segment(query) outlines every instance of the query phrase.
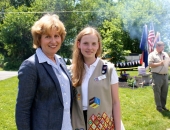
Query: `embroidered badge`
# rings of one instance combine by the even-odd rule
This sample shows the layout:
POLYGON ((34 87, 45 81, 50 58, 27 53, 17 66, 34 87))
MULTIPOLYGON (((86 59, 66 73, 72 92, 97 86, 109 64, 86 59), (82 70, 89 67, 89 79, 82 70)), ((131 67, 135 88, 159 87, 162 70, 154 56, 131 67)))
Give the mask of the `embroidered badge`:
POLYGON ((88 121, 89 126, 89 130, 102 130, 100 129, 105 130, 114 130, 114 124, 113 117, 108 118, 110 117, 105 113, 102 114, 102 115, 99 113, 96 115, 93 114, 88 121))
POLYGON ((107 72, 107 65, 103 65, 102 68, 102 74, 106 74, 107 72))
POLYGON ((93 125, 91 126, 93 130, 96 129, 96 125, 95 124, 91 124, 93 125))
POLYGON ((102 115, 101 117, 100 113, 98 113, 97 118, 98 120, 102 120, 101 119, 102 115))
POLYGON ((89 102, 90 107, 95 108, 97 108, 100 104, 100 99, 96 97, 94 97, 90 99, 89 102))
POLYGON ((77 94, 77 100, 80 100, 81 96, 80 94, 77 94))

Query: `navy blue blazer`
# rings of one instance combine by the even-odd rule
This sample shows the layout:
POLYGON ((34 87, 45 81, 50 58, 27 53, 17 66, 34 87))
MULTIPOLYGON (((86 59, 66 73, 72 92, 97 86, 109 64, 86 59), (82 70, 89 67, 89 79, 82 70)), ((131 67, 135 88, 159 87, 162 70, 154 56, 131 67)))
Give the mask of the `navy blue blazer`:
MULTIPOLYGON (((61 130, 63 118, 63 113, 64 107, 63 103, 62 94, 59 82, 52 68, 49 64, 45 63, 40 63, 38 62, 38 58, 36 54, 35 54, 29 58, 22 63, 19 69, 18 74, 19 83, 18 90, 18 94, 16 106, 16 111, 15 115, 17 128, 19 130, 61 130)), ((60 60, 63 64, 62 63, 61 67, 68 77, 70 81, 71 97, 71 105, 72 103, 72 97, 73 97, 70 77, 66 66, 64 61, 60 58, 60 60)))

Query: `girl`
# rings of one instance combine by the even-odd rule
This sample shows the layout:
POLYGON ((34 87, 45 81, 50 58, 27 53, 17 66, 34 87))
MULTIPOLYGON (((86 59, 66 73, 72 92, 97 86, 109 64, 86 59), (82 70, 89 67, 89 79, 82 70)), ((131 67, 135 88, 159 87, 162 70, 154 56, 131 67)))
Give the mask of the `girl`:
POLYGON ((103 129, 112 130, 121 130, 121 119, 120 104, 118 90, 118 77, 113 64, 105 62, 98 57, 101 55, 102 49, 101 38, 97 30, 92 27, 86 27, 78 34, 75 40, 73 52, 73 58, 71 70, 72 72, 72 81, 74 88, 74 94, 75 98, 73 100, 72 116, 72 120, 73 130, 86 130, 84 129, 93 130, 103 129))

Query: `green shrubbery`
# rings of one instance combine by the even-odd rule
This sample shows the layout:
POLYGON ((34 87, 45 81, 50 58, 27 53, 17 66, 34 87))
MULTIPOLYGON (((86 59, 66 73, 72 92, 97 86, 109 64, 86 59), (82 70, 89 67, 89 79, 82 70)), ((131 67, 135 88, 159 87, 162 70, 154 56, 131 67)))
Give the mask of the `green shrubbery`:
POLYGON ((137 86, 136 85, 136 81, 135 77, 129 77, 127 80, 128 85, 131 87, 137 86))
POLYGON ((20 65, 21 65, 22 61, 20 59, 14 58, 6 57, 3 62, 3 67, 1 67, 5 70, 18 70, 20 65))
POLYGON ((4 57, 0 54, 0 68, 3 68, 4 61, 4 57))

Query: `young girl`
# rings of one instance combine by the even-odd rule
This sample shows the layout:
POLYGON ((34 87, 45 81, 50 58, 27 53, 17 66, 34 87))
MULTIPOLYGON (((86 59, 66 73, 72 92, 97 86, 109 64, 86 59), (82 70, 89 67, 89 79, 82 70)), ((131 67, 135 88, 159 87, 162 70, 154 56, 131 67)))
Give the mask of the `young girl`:
POLYGON ((74 91, 74 95, 72 113, 72 120, 73 130, 94 130, 103 129, 112 130, 116 129, 117 130, 121 130, 121 118, 120 105, 118 87, 118 77, 113 64, 105 62, 98 57, 101 55, 102 49, 101 38, 97 30, 92 27, 85 27, 77 36, 74 45, 73 54, 73 58, 71 70, 72 72, 72 82, 75 89, 74 91))

